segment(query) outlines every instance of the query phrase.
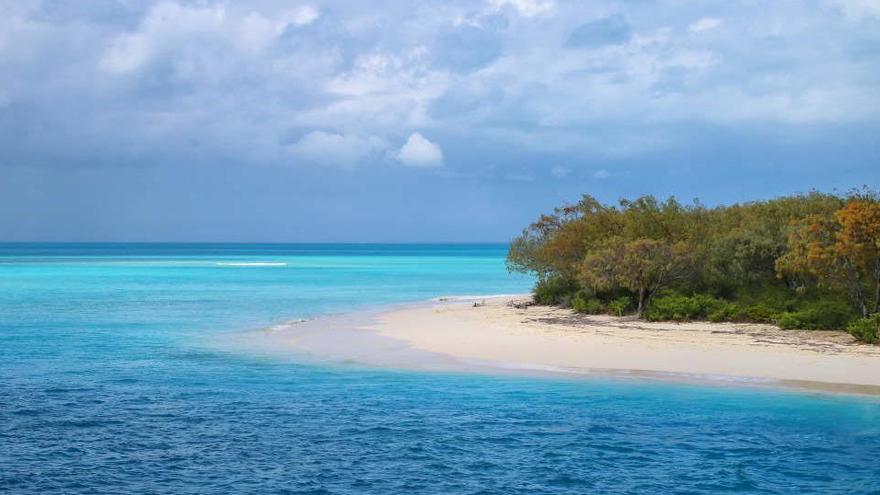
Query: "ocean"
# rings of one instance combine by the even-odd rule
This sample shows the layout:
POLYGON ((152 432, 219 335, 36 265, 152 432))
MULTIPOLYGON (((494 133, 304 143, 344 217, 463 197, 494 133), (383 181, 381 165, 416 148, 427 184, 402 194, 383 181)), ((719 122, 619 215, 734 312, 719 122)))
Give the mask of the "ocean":
POLYGON ((406 493, 536 494, 548 493, 880 493, 880 398, 775 389, 604 378, 580 379, 374 369, 351 363, 320 363, 262 356, 214 343, 288 321, 453 295, 526 293, 533 281, 505 271, 505 245, 229 244, 0 244, 0 493, 312 493, 319 494, 406 493))

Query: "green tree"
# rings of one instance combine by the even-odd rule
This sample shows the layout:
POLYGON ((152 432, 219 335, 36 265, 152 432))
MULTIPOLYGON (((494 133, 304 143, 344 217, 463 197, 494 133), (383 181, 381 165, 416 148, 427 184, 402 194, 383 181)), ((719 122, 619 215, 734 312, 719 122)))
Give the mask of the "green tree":
POLYGON ((647 308, 651 299, 657 291, 685 278, 690 272, 692 256, 684 243, 673 244, 653 239, 644 238, 626 242, 617 243, 589 254, 583 261, 581 269, 581 280, 584 285, 600 290, 612 290, 620 286, 635 293, 637 303, 636 312, 640 317, 647 308))

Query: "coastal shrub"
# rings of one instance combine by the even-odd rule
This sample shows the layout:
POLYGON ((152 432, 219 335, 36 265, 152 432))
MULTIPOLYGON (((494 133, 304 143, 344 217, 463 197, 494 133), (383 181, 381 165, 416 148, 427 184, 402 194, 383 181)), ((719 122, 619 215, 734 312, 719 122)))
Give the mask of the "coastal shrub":
POLYGON ((784 329, 825 330, 833 330, 846 328, 847 324, 852 320, 853 316, 852 310, 847 304, 835 301, 819 301, 799 311, 781 313, 777 319, 777 324, 784 329))
POLYGON ((738 323, 775 323, 779 311, 765 304, 754 304, 746 306, 740 304, 725 302, 709 312, 709 321, 716 322, 730 321, 738 323))
POLYGON ((708 319, 713 322, 765 323, 775 323, 780 311, 769 305, 761 303, 757 304, 745 305, 723 301, 708 313, 708 319))
POLYGON ((868 317, 858 319, 850 323, 847 328, 847 331, 860 341, 871 344, 880 344, 880 314, 875 314, 868 317))
POLYGON ((779 314, 779 310, 769 304, 763 303, 759 303, 746 306, 739 307, 730 321, 738 322, 761 323, 775 323, 779 314))
POLYGON ((569 306, 575 293, 579 290, 578 282, 562 277, 552 277, 538 281, 533 290, 533 296, 536 303, 543 305, 554 305, 569 306))
POLYGON ((738 304, 727 302, 726 301, 722 304, 720 304, 713 311, 709 312, 708 317, 709 321, 714 322, 723 322, 736 321, 736 315, 743 309, 738 304))
POLYGON ((572 307, 577 313, 592 314, 600 314, 606 311, 605 305, 597 298, 588 296, 588 295, 581 291, 576 294, 572 300, 572 307))
POLYGON ((660 297, 655 299, 645 314, 645 318, 650 321, 672 320, 677 321, 687 321, 697 319, 705 319, 726 305, 726 301, 702 294, 697 294, 692 296, 672 295, 660 297))
POLYGON ((620 297, 616 298, 608 303, 608 308, 609 312, 617 316, 623 316, 632 306, 632 300, 628 297, 620 297))
POLYGON ((710 311, 708 317, 709 321, 717 323, 724 321, 737 321, 737 317, 742 309, 741 305, 734 303, 726 303, 718 306, 714 311, 710 311))

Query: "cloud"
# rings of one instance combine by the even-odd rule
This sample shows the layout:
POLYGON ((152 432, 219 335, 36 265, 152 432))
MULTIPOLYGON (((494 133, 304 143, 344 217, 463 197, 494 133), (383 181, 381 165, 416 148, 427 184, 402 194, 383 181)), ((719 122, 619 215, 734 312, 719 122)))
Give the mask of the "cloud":
POLYGON ((432 59, 436 60, 439 65, 453 70, 468 71, 484 67, 497 58, 503 53, 503 44, 500 34, 497 30, 478 25, 460 23, 453 30, 440 34, 434 48, 431 52, 432 59))
POLYGON ((111 43, 100 61, 101 68, 113 72, 128 72, 140 68, 158 51, 171 48, 185 39, 200 36, 221 36, 226 19, 226 10, 220 6, 200 7, 187 7, 171 2, 163 2, 155 5, 143 19, 137 31, 118 35, 111 43))
POLYGON ((554 8, 555 4, 554 0, 489 0, 490 6, 497 11, 509 6, 523 16, 528 17, 533 17, 551 12, 554 8))
POLYGON ((262 49, 269 45, 282 35, 289 26, 302 26, 310 24, 319 17, 318 11, 313 7, 307 5, 299 8, 283 12, 270 19, 258 12, 251 12, 240 22, 238 43, 247 50, 253 51, 262 49))
POLYGON ((312 24, 320 15, 314 7, 307 5, 266 15, 256 11, 245 11, 233 10, 225 6, 207 4, 191 6, 166 1, 155 4, 144 17, 136 30, 117 35, 109 44, 99 62, 100 67, 109 72, 124 73, 140 69, 153 58, 163 53, 179 54, 194 50, 205 51, 204 47, 221 48, 236 47, 246 52, 257 52, 277 41, 287 28, 312 24))
POLYGON ((363 136, 340 134, 321 131, 311 131, 289 147, 291 155, 298 159, 313 163, 346 167, 350 167, 361 164, 369 158, 377 156, 385 147, 384 141, 374 136, 361 137, 363 136))
POLYGON ((593 173, 593 177, 600 180, 605 179, 611 177, 611 173, 606 170, 602 169, 599 170, 593 173))
POLYGON ((615 15, 605 18, 589 22, 582 25, 575 29, 569 36, 567 44, 574 47, 596 47, 608 45, 618 45, 627 42, 631 36, 631 30, 629 25, 624 17, 620 15, 615 15))
POLYGON ((423 137, 420 133, 414 132, 409 137, 397 154, 397 159, 404 165, 415 167, 437 167, 443 165, 443 153, 440 147, 436 144, 423 137))
POLYGON ((394 132, 401 127, 416 127, 429 124, 428 107, 431 101, 444 93, 452 81, 446 70, 432 68, 430 64, 430 55, 424 47, 407 48, 397 53, 378 51, 362 54, 356 57, 349 70, 342 72, 323 82, 322 89, 329 98, 321 104, 300 113, 297 120, 304 125, 321 126, 347 126, 368 127, 388 133, 394 132))
POLYGON ((851 18, 859 20, 869 18, 880 18, 880 3, 876 0, 826 0, 831 6, 841 10, 851 18))
POLYGON ((689 26, 689 30, 693 32, 700 32, 713 30, 721 25, 722 20, 718 18, 706 17, 693 22, 689 26))
POLYGON ((149 56, 152 49, 148 38, 142 35, 134 34, 121 36, 114 40, 111 45, 104 54, 100 61, 100 66, 107 71, 120 73, 127 72, 134 70, 141 66, 149 56))
MULTIPOLYGON (((5 178, 19 174, 21 183, 0 180, 0 205, 13 213, 43 208, 49 218, 87 196, 101 198, 105 191, 125 191, 124 204, 133 188, 180 186, 180 202, 212 196, 225 184, 254 203, 248 213, 262 213, 258 190, 278 188, 278 205, 288 205, 295 182, 317 197, 304 203, 318 205, 347 186, 352 209, 366 218, 377 212, 361 205, 385 200, 389 218, 410 221, 388 191, 406 189, 426 211, 473 185, 457 207, 505 205, 503 209, 484 208, 499 239, 505 236, 495 214, 509 215, 511 229, 546 206, 546 197, 577 197, 588 178, 612 199, 624 189, 673 192, 690 186, 705 199, 749 187, 768 197, 783 183, 792 192, 819 184, 845 189, 855 183, 879 183, 876 161, 880 128, 880 11, 875 0, 838 0, 763 2, 644 0, 422 0, 416 9, 407 1, 269 0, 9 1, 0 0, 0 161, 5 178), (690 173, 668 183, 670 167, 688 167, 690 173), (95 179, 92 186, 72 187, 71 176, 95 179), (425 168, 402 171, 403 165, 444 166, 442 172, 425 168), (592 175, 602 169, 613 175, 601 183, 592 175), (509 180, 517 175, 536 179, 528 185, 509 180), (423 172, 438 180, 418 181, 423 172), (526 188, 534 194, 510 195, 526 188)), ((40 224, 12 214, 5 216, 24 228, 40 224)))
MULTIPOLYGON (((521 167, 517 154, 535 153, 535 163, 572 163, 576 159, 644 156, 687 147, 717 128, 786 128, 763 138, 785 141, 847 126, 873 126, 880 120, 880 65, 874 3, 866 0, 824 0, 824 8, 806 9, 788 1, 759 4, 709 4, 697 10, 674 0, 652 2, 555 0, 489 0, 477 6, 466 0, 425 0, 418 10, 392 0, 381 5, 318 3, 265 0, 256 2, 182 1, 113 2, 112 10, 77 1, 62 9, 41 2, 13 2, 0 20, 0 158, 44 164, 163 159, 284 163, 294 155, 299 162, 370 163, 399 154, 377 144, 398 141, 402 130, 429 129, 444 137, 444 151, 456 150, 455 166, 499 177, 491 167, 521 167), (339 144, 339 158, 309 151, 334 138, 339 144), (485 155, 510 157, 487 163, 485 155)), ((534 176, 547 176, 535 167, 534 176)))

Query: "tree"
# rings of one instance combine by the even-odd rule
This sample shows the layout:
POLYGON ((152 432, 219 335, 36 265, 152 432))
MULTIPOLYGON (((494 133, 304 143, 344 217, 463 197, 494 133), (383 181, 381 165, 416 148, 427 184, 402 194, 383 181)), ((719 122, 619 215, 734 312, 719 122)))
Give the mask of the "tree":
POLYGON ((757 287, 766 282, 773 283, 776 275, 774 267, 775 260, 786 250, 785 240, 780 244, 759 232, 738 229, 715 236, 708 245, 704 275, 706 283, 722 293, 733 293, 739 290, 746 290, 757 287))
POLYGON ((508 270, 536 274, 539 280, 554 278, 565 280, 572 280, 576 278, 580 263, 586 253, 592 246, 618 231, 617 211, 603 205, 593 197, 586 194, 578 204, 555 209, 552 215, 543 215, 522 232, 511 244, 507 258, 508 270))
POLYGON ((640 317, 648 306, 652 297, 661 289, 684 277, 689 273, 690 259, 689 251, 684 243, 672 244, 654 239, 642 238, 636 240, 617 243, 591 253, 584 259, 581 269, 581 279, 584 284, 599 290, 607 290, 621 287, 633 292, 637 298, 637 312, 640 317))
POLYGON ((880 202, 869 199, 858 199, 850 201, 831 216, 811 215, 789 235, 788 252, 777 260, 776 267, 779 276, 794 276, 807 274, 815 278, 817 284, 832 288, 841 288, 847 291, 855 307, 863 316, 880 311, 880 202))

